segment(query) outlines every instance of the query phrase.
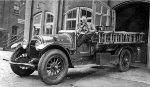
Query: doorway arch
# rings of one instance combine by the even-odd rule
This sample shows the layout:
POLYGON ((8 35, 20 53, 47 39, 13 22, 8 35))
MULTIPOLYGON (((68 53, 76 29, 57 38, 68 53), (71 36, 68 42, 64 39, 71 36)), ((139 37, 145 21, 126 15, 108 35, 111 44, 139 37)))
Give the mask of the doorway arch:
POLYGON ((149 60, 147 56, 147 53, 149 49, 146 48, 148 48, 148 44, 149 38, 148 40, 149 24, 149 15, 150 7, 149 9, 150 3, 146 0, 140 0, 142 1, 137 0, 139 1, 128 1, 120 3, 113 7, 114 10, 115 8, 116 14, 116 30, 119 31, 137 32, 144 32, 145 34, 144 41, 145 39, 145 43, 146 44, 142 45, 141 50, 141 54, 142 56, 138 58, 142 63, 147 64, 148 60, 149 60))

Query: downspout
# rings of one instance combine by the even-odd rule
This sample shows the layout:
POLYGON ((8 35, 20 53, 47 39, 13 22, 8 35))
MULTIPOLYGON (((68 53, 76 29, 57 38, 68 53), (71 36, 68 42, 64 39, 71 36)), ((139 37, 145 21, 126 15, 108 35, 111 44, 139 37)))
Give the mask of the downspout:
POLYGON ((32 33, 32 31, 33 27, 32 29, 33 21, 33 14, 34 4, 34 0, 32 0, 31 6, 31 10, 30 23, 30 27, 29 31, 30 29, 29 38, 29 42, 31 39, 33 31, 32 33))
POLYGON ((111 1, 109 0, 107 2, 108 7, 109 6, 110 8, 110 5, 111 1))
POLYGON ((24 32, 24 39, 27 39, 25 40, 30 41, 31 40, 32 32, 32 22, 33 16, 32 18, 33 14, 32 16, 33 12, 32 13, 33 9, 33 0, 26 0, 26 5, 25 9, 26 7, 25 12, 25 19, 24 32))
POLYGON ((58 32, 60 28, 60 23, 59 23, 61 19, 60 19, 60 15, 62 15, 60 13, 61 10, 60 10, 61 8, 60 7, 61 0, 58 0, 58 10, 57 10, 57 27, 56 27, 56 34, 58 34, 58 32), (59 14, 60 14, 60 15, 59 14))
POLYGON ((150 68, 150 5, 149 7, 149 24, 148 37, 148 45, 147 52, 148 56, 147 54, 147 58, 148 62, 147 60, 147 66, 149 70, 150 68))

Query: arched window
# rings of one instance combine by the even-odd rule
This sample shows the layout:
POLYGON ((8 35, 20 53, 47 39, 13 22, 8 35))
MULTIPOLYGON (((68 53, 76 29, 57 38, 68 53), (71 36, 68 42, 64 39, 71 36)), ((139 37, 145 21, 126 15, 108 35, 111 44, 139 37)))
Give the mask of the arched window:
POLYGON ((33 35, 39 35, 41 31, 41 27, 42 19, 42 13, 40 13, 36 14, 33 18, 33 35))
POLYGON ((74 8, 66 12, 65 17, 65 23, 64 30, 75 30, 77 27, 77 25, 80 21, 82 16, 86 16, 89 23, 90 22, 92 21, 92 9, 85 7, 76 7, 78 8, 74 8))
POLYGON ((52 34, 52 31, 54 27, 54 17, 52 13, 50 12, 46 12, 45 17, 45 25, 44 34, 52 34))

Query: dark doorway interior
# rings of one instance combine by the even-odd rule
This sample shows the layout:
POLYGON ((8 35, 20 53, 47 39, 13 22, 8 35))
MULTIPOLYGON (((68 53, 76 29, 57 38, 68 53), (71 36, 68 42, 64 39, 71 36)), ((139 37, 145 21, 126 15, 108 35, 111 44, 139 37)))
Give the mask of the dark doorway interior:
POLYGON ((140 61, 145 64, 147 64, 147 49, 148 37, 149 21, 149 3, 133 2, 135 3, 130 3, 121 5, 116 8, 116 30, 119 31, 137 32, 144 32, 146 34, 144 38, 145 39, 145 43, 141 48, 141 54, 140 61))

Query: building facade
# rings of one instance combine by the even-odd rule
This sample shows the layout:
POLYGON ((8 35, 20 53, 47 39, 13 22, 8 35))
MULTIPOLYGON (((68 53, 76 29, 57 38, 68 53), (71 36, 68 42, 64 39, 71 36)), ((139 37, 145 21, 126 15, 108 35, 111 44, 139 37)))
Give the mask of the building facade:
POLYGON ((24 26, 25 12, 25 0, 1 0, 0 3, 0 47, 6 48, 13 44, 14 43, 19 39, 21 38, 17 38, 21 36, 24 37, 23 36, 24 26), (20 36, 18 36, 19 34, 20 36))
POLYGON ((140 32, 144 32, 146 34, 145 37, 145 43, 141 48, 141 53, 142 57, 139 60, 148 64, 148 67, 150 67, 150 57, 149 59, 150 51, 150 41, 149 26, 150 26, 149 22, 150 20, 149 15, 150 11, 149 7, 150 3, 149 2, 150 0, 32 0, 26 2, 26 10, 25 33, 24 35, 25 39, 30 40, 34 34, 44 34, 48 35, 53 34, 57 34, 59 30, 74 30, 77 28, 77 24, 79 23, 82 16, 87 16, 88 22, 92 22, 96 25, 95 26, 99 25, 103 25, 108 27, 108 29, 112 29, 112 28, 118 31, 140 32))

